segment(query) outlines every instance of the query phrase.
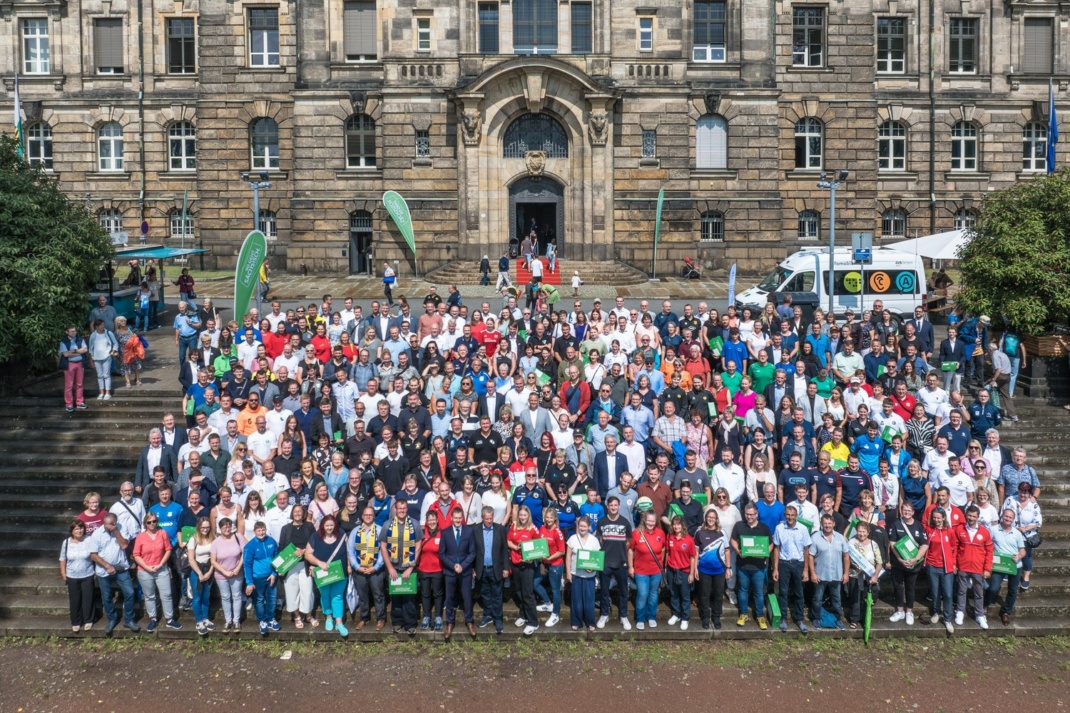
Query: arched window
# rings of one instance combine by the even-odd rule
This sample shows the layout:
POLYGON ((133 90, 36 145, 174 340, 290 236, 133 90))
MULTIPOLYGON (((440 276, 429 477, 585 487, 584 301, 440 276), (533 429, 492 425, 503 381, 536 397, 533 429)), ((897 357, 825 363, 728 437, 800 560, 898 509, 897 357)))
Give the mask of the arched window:
POLYGON ((251 140, 251 165, 253 169, 277 169, 279 165, 279 142, 278 125, 273 119, 267 118, 255 119, 250 128, 251 140))
POLYGON ((797 235, 800 240, 815 240, 819 237, 820 229, 820 216, 818 212, 811 210, 804 210, 799 213, 798 218, 798 228, 797 235))
POLYGON ((51 127, 45 122, 30 124, 26 131, 27 147, 27 161, 31 164, 40 164, 44 169, 49 170, 53 169, 52 139, 51 127))
POLYGON ((955 124, 952 128, 951 159, 951 171, 976 171, 978 167, 977 159, 978 155, 978 134, 977 127, 972 123, 961 121, 955 124))
POLYGON ((107 234, 114 234, 122 231, 122 213, 116 209, 109 209, 101 211, 98 215, 98 220, 99 224, 107 234))
POLYGON ((1047 170, 1047 126, 1036 122, 1026 124, 1023 134, 1023 171, 1042 172, 1047 170))
POLYGON ((193 215, 187 211, 185 215, 185 222, 183 219, 183 211, 179 209, 175 209, 169 215, 169 234, 172 239, 193 238, 194 234, 194 228, 193 215))
POLYGON ((882 214, 881 221, 881 227, 882 237, 887 238, 900 238, 906 236, 906 212, 900 209, 888 209, 882 214))
POLYGON ((881 124, 879 131, 879 171, 902 171, 906 169, 906 152, 907 132, 903 124, 893 121, 888 121, 881 124))
POLYGON ((795 169, 821 169, 823 162, 823 126, 819 119, 813 118, 805 118, 798 121, 795 126, 795 169))
POLYGON ((962 207, 955 213, 954 226, 956 230, 970 230, 974 228, 976 224, 977 218, 976 212, 968 208, 962 207))
POLYGON ((696 125, 696 169, 727 169, 727 122, 723 117, 709 114, 699 118, 696 125))
POLYGON ((196 144, 195 131, 192 123, 183 121, 173 123, 168 129, 169 145, 169 162, 170 170, 177 171, 191 171, 196 169, 196 144))
POLYGON ((724 216, 721 212, 715 211, 708 211, 701 214, 700 235, 701 242, 724 242, 724 216))
POLYGON ((277 239, 277 219, 275 211, 265 210, 261 210, 259 214, 259 229, 267 239, 277 239))
POLYGON ((346 168, 364 168, 376 166, 375 140, 375 123, 371 116, 362 114, 349 116, 346 123, 346 168))
POLYGON ((568 158, 568 138, 564 127, 555 119, 545 114, 526 114, 513 121, 506 130, 504 137, 504 158, 523 158, 528 151, 543 151, 547 158, 568 158))
POLYGON ((98 132, 98 165, 100 171, 122 171, 124 167, 124 147, 122 126, 117 122, 110 122, 101 126, 98 132))

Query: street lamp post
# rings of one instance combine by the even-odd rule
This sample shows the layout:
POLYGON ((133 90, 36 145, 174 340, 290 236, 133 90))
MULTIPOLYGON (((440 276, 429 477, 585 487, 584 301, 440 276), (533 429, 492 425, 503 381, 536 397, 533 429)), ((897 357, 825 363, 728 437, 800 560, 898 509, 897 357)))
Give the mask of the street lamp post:
MULTIPOLYGON (((270 188, 271 184, 269 180, 269 175, 267 171, 260 171, 258 175, 258 180, 253 180, 248 172, 242 173, 242 179, 247 182, 253 193, 253 230, 260 230, 260 224, 259 191, 263 188, 270 188)), ((256 292, 256 302, 258 315, 261 313, 261 287, 258 282, 256 292)))
POLYGON ((836 191, 847 178, 850 171, 840 170, 837 177, 829 179, 827 172, 822 172, 816 187, 829 190, 830 196, 829 258, 828 281, 828 313, 834 314, 835 273, 834 268, 836 213, 836 191))

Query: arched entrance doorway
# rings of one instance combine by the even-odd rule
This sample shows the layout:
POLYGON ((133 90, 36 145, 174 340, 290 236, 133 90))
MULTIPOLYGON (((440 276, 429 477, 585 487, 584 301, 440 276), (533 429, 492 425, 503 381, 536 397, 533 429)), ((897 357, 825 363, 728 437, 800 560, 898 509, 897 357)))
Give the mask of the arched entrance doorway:
POLYGON ((538 243, 538 254, 546 255, 546 246, 551 242, 555 244, 558 257, 564 257, 564 195, 563 186, 555 180, 544 177, 525 177, 510 185, 509 201, 510 211, 510 245, 517 245, 534 230, 538 243))

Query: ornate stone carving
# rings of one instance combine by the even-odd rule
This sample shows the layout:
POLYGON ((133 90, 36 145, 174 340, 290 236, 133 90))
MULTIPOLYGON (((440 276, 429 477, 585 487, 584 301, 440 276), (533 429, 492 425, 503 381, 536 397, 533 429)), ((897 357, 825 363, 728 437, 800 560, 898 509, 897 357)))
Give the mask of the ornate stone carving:
POLYGON ((608 134, 608 118, 606 112, 602 111, 592 113, 589 123, 589 134, 592 144, 597 145, 603 145, 606 143, 608 134))
POLYGON ((359 90, 354 90, 350 92, 350 103, 354 114, 359 115, 364 114, 367 102, 367 92, 359 90))
POLYGON ((463 141, 465 145, 474 146, 479 144, 481 132, 481 125, 482 121, 480 113, 474 110, 466 110, 462 116, 463 141))
POLYGON ((704 95, 704 103, 707 114, 718 114, 718 111, 721 98, 720 94, 715 92, 711 92, 704 95))
POLYGON ((538 178, 542 176, 545 170, 546 164, 546 154, 542 151, 528 151, 525 155, 525 164, 529 175, 533 178, 538 178))

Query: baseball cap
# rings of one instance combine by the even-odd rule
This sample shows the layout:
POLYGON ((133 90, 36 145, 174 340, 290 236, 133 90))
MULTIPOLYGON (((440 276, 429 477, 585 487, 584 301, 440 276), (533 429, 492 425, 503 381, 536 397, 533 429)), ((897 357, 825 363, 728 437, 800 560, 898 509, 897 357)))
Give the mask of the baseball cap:
POLYGON ((982 315, 979 319, 979 321, 983 324, 987 325, 991 324, 991 318, 987 315, 982 315))
POLYGON ((284 399, 283 398, 281 394, 275 394, 273 398, 273 403, 282 403, 284 399))

